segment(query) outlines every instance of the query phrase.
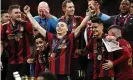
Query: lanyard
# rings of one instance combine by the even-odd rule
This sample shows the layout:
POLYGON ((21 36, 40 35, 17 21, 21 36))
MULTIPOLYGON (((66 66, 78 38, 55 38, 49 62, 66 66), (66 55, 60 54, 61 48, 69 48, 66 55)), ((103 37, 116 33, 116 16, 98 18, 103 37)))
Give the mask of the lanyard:
MULTIPOLYGON (((128 22, 126 21, 130 18, 130 14, 128 14, 125 19, 124 22, 123 26, 122 27, 124 27, 124 25, 128 22)), ((117 21, 116 19, 119 17, 116 17, 114 21, 114 24, 117 24, 116 20, 117 21)), ((120 26, 120 23, 119 24, 120 26)))
POLYGON ((76 23, 77 25, 76 21, 77 23, 76 18, 74 15, 72 20, 66 20, 65 16, 62 16, 60 20, 66 22, 68 26, 69 32, 70 34, 72 31, 72 30, 76 29, 76 23))
POLYGON ((54 52, 63 41, 65 38, 66 40, 67 35, 62 38, 57 42, 55 37, 54 37, 52 45, 52 54, 54 52))

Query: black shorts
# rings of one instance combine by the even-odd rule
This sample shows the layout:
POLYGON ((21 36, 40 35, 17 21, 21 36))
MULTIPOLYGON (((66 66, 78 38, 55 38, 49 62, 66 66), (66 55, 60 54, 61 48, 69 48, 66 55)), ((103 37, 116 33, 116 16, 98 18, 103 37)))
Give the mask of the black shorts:
POLYGON ((80 58, 72 58, 71 63, 71 68, 70 66, 71 70, 70 68, 70 74, 71 80, 84 80, 85 78, 85 71, 87 64, 86 60, 87 62, 87 58, 83 57, 78 57, 80 58))
MULTIPOLYGON (((56 79, 59 80, 70 80, 69 77, 70 76, 64 75, 56 75, 56 79)), ((71 80, 72 80, 72 79, 71 78, 71 80)))

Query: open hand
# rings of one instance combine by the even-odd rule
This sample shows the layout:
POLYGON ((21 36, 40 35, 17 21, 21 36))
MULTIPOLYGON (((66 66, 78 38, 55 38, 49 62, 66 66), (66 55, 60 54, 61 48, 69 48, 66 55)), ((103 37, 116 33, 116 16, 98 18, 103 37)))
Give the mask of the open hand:
POLYGON ((45 7, 42 9, 43 13, 43 14, 47 15, 45 14, 49 14, 49 9, 45 7))
POLYGON ((106 63, 102 64, 102 68, 106 70, 108 70, 112 68, 113 66, 113 62, 109 60, 106 60, 106 63))
POLYGON ((41 16, 45 16, 47 18, 51 17, 50 16, 49 9, 46 7, 45 6, 42 10, 40 17, 41 16))

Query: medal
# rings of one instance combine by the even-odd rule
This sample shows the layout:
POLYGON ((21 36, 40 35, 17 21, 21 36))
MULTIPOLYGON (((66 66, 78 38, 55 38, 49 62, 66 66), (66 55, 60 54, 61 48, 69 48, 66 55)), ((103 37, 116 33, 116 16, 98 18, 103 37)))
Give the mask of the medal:
POLYGON ((42 60, 39 59, 39 63, 43 63, 42 60))
POLYGON ((15 37, 15 40, 18 41, 21 39, 19 37, 15 37))
POLYGON ((132 58, 128 59, 128 65, 131 65, 132 67, 132 58))
POLYGON ((22 38, 22 33, 18 33, 18 37, 21 38, 22 38))
POLYGON ((21 32, 25 30, 24 29, 23 27, 20 27, 20 30, 21 32))
POLYGON ((9 41, 10 40, 15 38, 15 35, 13 34, 9 34, 8 37, 9 41))
POLYGON ((95 48, 94 53, 98 53, 98 52, 95 48))
POLYGON ((49 71, 47 67, 45 70, 45 72, 48 72, 49 71))
POLYGON ((98 55, 97 58, 97 60, 102 60, 102 55, 98 55))
POLYGON ((51 55, 49 56, 54 57, 55 53, 51 53, 51 55))
POLYGON ((8 39, 11 40, 13 38, 10 36, 8 36, 8 39))

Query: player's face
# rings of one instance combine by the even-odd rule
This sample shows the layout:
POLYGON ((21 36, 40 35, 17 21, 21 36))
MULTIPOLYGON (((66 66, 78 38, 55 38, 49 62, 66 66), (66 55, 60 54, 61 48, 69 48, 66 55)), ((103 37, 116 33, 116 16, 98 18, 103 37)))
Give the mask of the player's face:
POLYGON ((58 34, 62 34, 67 32, 68 30, 67 24, 64 22, 59 22, 57 25, 56 29, 57 33, 58 34))
POLYGON ((16 9, 18 8, 14 9, 10 12, 10 18, 15 21, 21 21, 21 13, 20 9, 16 9))
POLYGON ((75 12, 75 8, 73 3, 71 2, 72 3, 67 3, 66 6, 64 10, 65 14, 69 16, 73 16, 75 12))
POLYGON ((96 35, 97 36, 102 34, 103 30, 103 25, 101 24, 95 23, 91 23, 90 27, 89 27, 91 31, 92 29, 93 35, 96 35))
POLYGON ((123 1, 122 1, 120 5, 120 9, 121 13, 125 13, 129 11, 130 7, 130 5, 129 1, 125 1, 127 0, 123 1))
POLYGON ((35 41, 37 49, 37 50, 42 51, 45 49, 46 41, 45 41, 40 38, 36 39, 35 41))

